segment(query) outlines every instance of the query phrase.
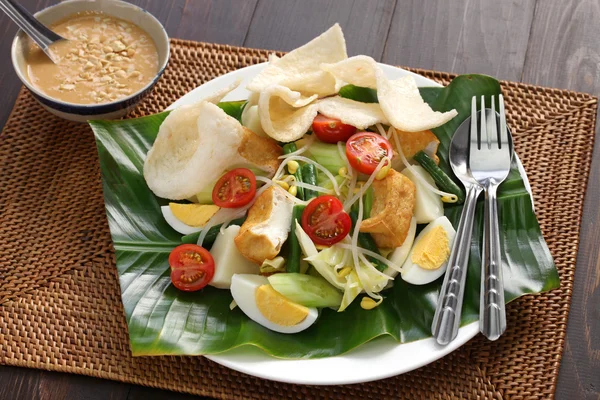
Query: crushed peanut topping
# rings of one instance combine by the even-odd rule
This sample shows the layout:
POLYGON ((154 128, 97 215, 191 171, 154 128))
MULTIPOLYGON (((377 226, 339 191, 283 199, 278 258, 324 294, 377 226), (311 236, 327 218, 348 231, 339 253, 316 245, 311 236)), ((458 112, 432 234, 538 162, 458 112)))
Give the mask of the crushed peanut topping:
POLYGON ((59 42, 52 46, 52 51, 58 63, 54 65, 35 44, 30 43, 27 58, 29 80, 40 90, 52 98, 71 103, 84 104, 103 103, 115 101, 130 95, 147 85, 154 77, 158 71, 158 54, 154 43, 147 33, 132 23, 100 13, 78 13, 50 26, 53 30, 68 40, 59 42))

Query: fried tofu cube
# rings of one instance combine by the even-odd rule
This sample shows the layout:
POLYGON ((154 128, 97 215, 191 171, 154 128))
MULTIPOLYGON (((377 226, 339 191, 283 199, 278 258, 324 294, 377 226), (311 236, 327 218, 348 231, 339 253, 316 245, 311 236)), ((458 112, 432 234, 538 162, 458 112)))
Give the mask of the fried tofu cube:
POLYGON ((244 126, 243 129, 242 140, 238 148, 238 154, 250 163, 257 166, 267 171, 271 176, 275 173, 281 162, 281 161, 278 157, 283 154, 283 149, 271 138, 260 136, 244 126))
MULTIPOLYGON (((409 162, 414 156, 414 155, 420 151, 427 149, 427 153, 435 156, 433 158, 436 163, 439 163, 439 159, 436 154, 440 141, 430 130, 414 132, 408 132, 397 130, 396 131, 401 144, 403 153, 409 162)), ((390 140, 395 152, 399 151, 396 147, 395 140, 390 140)))
POLYGON ((373 204, 370 218, 363 220, 359 231, 370 233, 379 248, 395 248, 401 246, 405 239, 408 233, 416 202, 416 188, 412 181, 405 176, 395 170, 391 169, 386 177, 381 180, 375 180, 372 186, 374 190, 373 204))
POLYGON ((236 246, 242 255, 248 259, 258 264, 262 264, 266 259, 272 259, 278 255, 289 233, 291 225, 293 201, 280 186, 272 186, 261 194, 249 210, 247 219, 242 225, 239 233, 235 239, 236 246))

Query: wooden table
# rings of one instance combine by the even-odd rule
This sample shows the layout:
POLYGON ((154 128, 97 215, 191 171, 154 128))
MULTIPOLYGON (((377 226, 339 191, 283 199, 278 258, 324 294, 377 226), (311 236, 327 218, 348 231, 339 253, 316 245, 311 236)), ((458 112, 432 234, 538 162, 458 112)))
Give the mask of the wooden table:
MULTIPOLYGON (((585 92, 600 95, 600 2, 592 0, 522 0, 518 1, 490 0, 151 0, 133 1, 153 13, 165 26, 171 37, 267 49, 290 50, 306 42, 337 22, 343 26, 350 55, 365 54, 386 63, 458 73, 484 73, 503 79, 585 92)), ((556 395, 560 399, 600 399, 600 239, 600 148, 597 143, 588 187, 567 336, 556 395)), ((0 399, 165 399, 190 399, 194 397, 127 384, 80 376, 9 367, 0 367, 0 399)), ((21 85, 9 63, 10 45, 16 28, 3 14, 0 18, 0 54, 5 61, 0 65, 0 127, 5 123, 21 85)), ((45 0, 20 0, 30 10, 38 10, 57 1, 45 0)))

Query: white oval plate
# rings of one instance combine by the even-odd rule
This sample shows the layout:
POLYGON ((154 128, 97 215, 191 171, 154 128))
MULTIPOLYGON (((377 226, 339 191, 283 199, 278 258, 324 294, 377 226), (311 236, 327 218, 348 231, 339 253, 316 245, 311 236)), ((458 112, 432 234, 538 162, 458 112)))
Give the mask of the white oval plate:
MULTIPOLYGON (((352 384, 378 380, 405 373, 421 367, 439 359, 463 345, 478 333, 478 321, 460 328, 457 338, 447 346, 439 346, 432 337, 401 345, 389 336, 378 338, 342 355, 328 358, 295 360, 277 359, 251 346, 245 346, 216 355, 206 355, 208 359, 235 370, 264 379, 297 384, 326 385, 352 384)), ((219 77, 193 90, 168 107, 167 111, 185 104, 192 104, 213 93, 230 85, 238 80, 242 80, 240 87, 228 95, 224 100, 235 100, 246 99, 250 94, 245 88, 247 82, 264 68, 267 63, 263 63, 240 69, 219 77)), ((389 78, 395 79, 412 74, 419 86, 442 86, 437 83, 422 76, 399 68, 383 64, 378 64, 389 78)))

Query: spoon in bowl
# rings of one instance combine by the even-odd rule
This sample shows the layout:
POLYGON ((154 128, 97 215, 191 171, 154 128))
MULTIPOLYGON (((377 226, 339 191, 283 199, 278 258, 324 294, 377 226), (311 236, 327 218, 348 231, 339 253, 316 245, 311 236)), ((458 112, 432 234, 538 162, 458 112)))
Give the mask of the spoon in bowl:
POLYGON ((50 47, 55 43, 66 39, 51 30, 40 22, 28 11, 20 4, 13 0, 0 0, 0 9, 6 13, 11 18, 41 49, 50 59, 52 62, 56 63, 57 61, 53 55, 50 47))

